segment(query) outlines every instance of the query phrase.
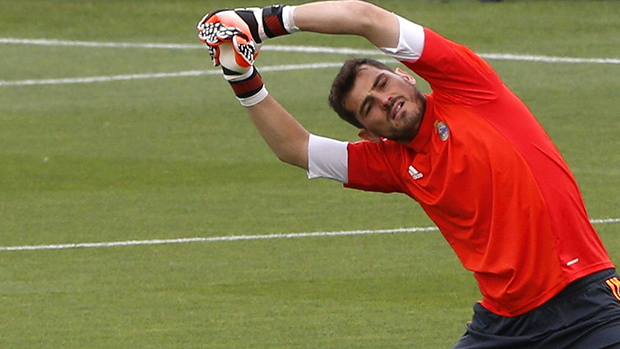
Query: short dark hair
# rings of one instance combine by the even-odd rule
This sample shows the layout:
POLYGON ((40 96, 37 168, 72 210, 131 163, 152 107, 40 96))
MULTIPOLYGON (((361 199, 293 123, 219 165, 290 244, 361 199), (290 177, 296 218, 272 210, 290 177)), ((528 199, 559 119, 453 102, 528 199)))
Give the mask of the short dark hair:
POLYGON ((344 105, 344 101, 351 91, 353 87, 359 71, 365 65, 373 66, 383 70, 394 71, 384 64, 376 60, 365 58, 357 58, 346 61, 333 81, 329 97, 329 104, 340 117, 352 125, 360 129, 364 128, 357 118, 354 112, 346 109, 344 105))

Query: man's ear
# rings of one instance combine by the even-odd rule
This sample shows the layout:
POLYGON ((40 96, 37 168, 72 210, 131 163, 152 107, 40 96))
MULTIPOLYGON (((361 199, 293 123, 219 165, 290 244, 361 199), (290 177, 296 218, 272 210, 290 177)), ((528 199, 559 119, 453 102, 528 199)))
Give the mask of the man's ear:
POLYGON ((400 76, 408 82, 413 85, 416 85, 416 79, 411 75, 405 71, 399 68, 396 68, 395 71, 396 74, 400 76))
POLYGON ((377 143, 381 142, 382 138, 379 136, 366 129, 361 129, 358 131, 358 135, 361 139, 377 143))

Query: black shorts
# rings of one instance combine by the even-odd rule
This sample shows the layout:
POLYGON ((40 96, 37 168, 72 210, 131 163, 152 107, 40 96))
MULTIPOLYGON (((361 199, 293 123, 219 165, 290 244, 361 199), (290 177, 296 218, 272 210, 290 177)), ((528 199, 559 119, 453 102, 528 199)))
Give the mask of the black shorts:
POLYGON ((475 304, 472 322, 467 325, 467 331, 453 349, 482 349, 486 348, 507 349, 620 349, 620 282, 614 269, 608 269, 585 277, 572 283, 552 299, 534 310, 516 317, 503 317, 490 312, 479 304, 475 304))

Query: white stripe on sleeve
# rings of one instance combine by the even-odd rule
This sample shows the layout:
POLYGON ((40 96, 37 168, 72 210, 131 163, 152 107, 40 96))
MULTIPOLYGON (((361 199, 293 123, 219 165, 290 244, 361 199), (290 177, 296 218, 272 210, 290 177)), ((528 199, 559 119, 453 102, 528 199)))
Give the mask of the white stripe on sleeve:
POLYGON ((397 48, 379 48, 386 54, 400 61, 416 61, 420 58, 423 51, 425 39, 424 31, 423 27, 399 16, 397 16, 399 21, 400 33, 399 42, 397 48))
POLYGON ((340 141, 311 134, 309 138, 308 151, 308 168, 307 175, 309 179, 320 178, 326 178, 338 181, 346 184, 348 180, 348 161, 347 142, 340 141))

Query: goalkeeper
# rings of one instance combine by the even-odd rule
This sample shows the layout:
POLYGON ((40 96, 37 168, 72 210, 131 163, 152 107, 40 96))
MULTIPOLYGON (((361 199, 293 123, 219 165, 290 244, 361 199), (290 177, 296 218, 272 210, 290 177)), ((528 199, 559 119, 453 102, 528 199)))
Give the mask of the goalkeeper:
POLYGON ((204 17, 198 25, 200 39, 207 43, 214 63, 221 66, 225 77, 261 135, 280 160, 306 169, 309 178, 328 178, 342 182, 345 187, 369 191, 402 193, 416 200, 437 226, 466 269, 473 271, 483 298, 474 305, 473 319, 455 348, 566 348, 577 349, 620 348, 620 279, 598 235, 589 221, 578 186, 566 163, 531 112, 503 83, 491 66, 467 48, 444 38, 433 31, 371 4, 359 1, 327 1, 300 5, 216 11, 204 17), (361 36, 428 82, 433 92, 424 95, 417 89, 415 77, 400 69, 393 70, 374 60, 354 59, 346 61, 332 84, 329 103, 340 117, 356 127, 363 141, 348 143, 311 134, 271 97, 253 63, 264 40, 298 31, 361 36))

